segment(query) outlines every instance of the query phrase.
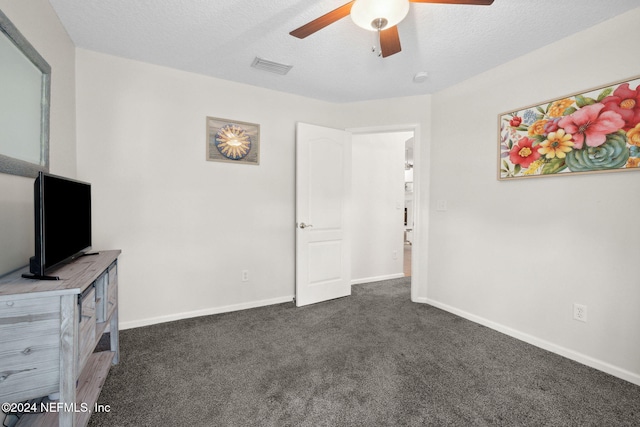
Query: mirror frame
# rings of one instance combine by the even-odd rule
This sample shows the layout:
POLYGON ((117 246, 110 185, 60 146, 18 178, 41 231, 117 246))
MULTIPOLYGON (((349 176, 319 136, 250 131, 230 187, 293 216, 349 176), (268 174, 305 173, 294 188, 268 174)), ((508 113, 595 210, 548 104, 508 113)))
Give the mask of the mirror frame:
POLYGON ((35 49, 18 30, 4 13, 0 9, 0 33, 8 38, 38 70, 42 73, 41 86, 41 110, 40 121, 33 126, 40 126, 40 165, 11 157, 4 154, 0 153, 0 173, 4 173, 29 177, 36 177, 39 171, 49 172, 49 131, 50 107, 51 67, 46 61, 35 49))

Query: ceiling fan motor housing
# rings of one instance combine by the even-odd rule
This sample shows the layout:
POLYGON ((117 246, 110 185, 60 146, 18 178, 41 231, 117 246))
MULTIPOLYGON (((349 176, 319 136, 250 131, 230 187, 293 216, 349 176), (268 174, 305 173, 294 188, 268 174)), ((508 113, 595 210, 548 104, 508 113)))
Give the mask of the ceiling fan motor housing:
POLYGON ((388 23, 388 20, 384 18, 376 18, 371 22, 371 26, 375 29, 377 30, 381 30, 387 27, 388 23))

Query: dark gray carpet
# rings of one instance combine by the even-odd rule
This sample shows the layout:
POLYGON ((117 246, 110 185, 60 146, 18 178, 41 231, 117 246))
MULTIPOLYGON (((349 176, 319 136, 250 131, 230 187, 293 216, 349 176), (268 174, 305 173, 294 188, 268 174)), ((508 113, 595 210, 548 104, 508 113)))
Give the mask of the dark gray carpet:
POLYGON ((111 412, 92 415, 90 426, 350 426, 440 425, 465 426, 640 426, 640 387, 532 346, 428 305, 410 303, 408 278, 354 286, 352 296, 299 309, 290 303, 121 331, 121 364, 112 368, 98 403, 111 405, 111 412))

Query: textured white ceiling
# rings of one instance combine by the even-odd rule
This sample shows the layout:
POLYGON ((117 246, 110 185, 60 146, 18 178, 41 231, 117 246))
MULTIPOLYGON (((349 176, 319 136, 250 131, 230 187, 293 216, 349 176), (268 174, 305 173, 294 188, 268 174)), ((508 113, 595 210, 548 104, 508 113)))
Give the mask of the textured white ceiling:
MULTIPOLYGON (((370 52, 375 34, 358 27, 347 17, 302 40, 289 36, 290 31, 344 4, 344 0, 49 0, 77 47, 146 62, 333 102, 346 102, 434 93, 484 71, 639 6, 639 0, 496 0, 492 6, 437 5, 412 3, 408 17, 398 26, 403 52, 383 59, 370 52), (277 75, 249 67, 256 56, 294 66, 287 75, 277 75), (422 84, 413 83, 413 76, 420 71, 428 71, 429 78, 422 84)), ((567 59, 571 61, 571 52, 567 52, 567 59)))

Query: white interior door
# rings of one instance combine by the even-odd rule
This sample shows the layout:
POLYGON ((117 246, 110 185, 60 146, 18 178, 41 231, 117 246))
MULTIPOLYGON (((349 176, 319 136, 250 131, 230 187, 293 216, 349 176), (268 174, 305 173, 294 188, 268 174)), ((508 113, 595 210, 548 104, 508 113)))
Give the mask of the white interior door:
POLYGON ((351 136, 349 132, 302 123, 298 123, 296 133, 296 305, 301 306, 350 295, 351 291, 350 240, 348 230, 348 212, 351 187, 351 136))

